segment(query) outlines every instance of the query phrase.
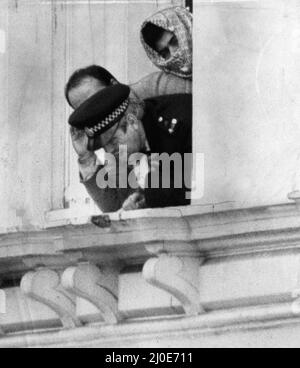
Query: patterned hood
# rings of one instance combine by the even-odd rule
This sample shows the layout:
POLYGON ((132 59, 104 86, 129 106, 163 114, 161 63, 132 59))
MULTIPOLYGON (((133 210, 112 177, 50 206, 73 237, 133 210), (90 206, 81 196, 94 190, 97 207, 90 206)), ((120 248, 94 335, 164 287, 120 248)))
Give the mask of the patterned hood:
POLYGON ((148 45, 144 39, 142 32, 141 31, 141 40, 147 54, 150 59, 157 67, 165 72, 170 73, 183 78, 192 79, 192 51, 193 46, 192 33, 192 15, 188 10, 183 7, 175 7, 163 10, 155 14, 147 19, 142 26, 142 31, 145 27, 149 23, 151 23, 175 34, 179 43, 179 48, 176 54, 166 61, 159 53, 148 45))

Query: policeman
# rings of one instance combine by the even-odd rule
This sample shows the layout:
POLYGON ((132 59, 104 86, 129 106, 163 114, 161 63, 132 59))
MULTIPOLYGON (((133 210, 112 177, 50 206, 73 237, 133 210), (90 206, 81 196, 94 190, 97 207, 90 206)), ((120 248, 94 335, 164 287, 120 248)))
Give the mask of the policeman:
MULTIPOLYGON (((119 210, 126 203, 126 199, 133 196, 137 202, 144 203, 136 208, 145 207, 151 208, 189 205, 188 193, 190 187, 183 178, 191 177, 191 161, 184 158, 184 154, 192 154, 192 96, 188 94, 171 95, 152 98, 140 103, 130 98, 130 87, 119 84, 102 89, 93 94, 74 111, 69 120, 74 147, 79 156, 79 163, 82 180, 92 198, 103 212, 113 212, 119 210), (117 156, 121 145, 126 145, 128 155, 140 152, 155 154, 178 154, 182 159, 181 186, 175 185, 174 175, 178 174, 172 166, 170 173, 170 187, 164 187, 161 179, 158 187, 152 188, 150 178, 147 187, 137 195, 136 191, 130 188, 100 189, 97 183, 97 174, 102 167, 94 152, 102 148, 107 152, 117 156)), ((161 163, 158 167, 160 177, 164 176, 161 163)))

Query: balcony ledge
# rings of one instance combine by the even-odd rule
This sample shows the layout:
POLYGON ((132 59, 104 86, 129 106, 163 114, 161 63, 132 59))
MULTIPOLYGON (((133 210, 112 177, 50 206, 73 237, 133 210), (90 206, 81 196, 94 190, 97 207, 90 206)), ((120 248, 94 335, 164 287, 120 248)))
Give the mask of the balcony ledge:
POLYGON ((117 214, 107 215, 111 224, 104 228, 99 228, 91 224, 90 218, 67 220, 69 224, 61 226, 51 227, 39 231, 15 233, 0 235, 0 275, 32 269, 31 261, 34 257, 39 265, 55 265, 62 267, 81 261, 96 260, 101 264, 106 264, 112 262, 120 262, 125 266, 129 266, 144 262, 152 253, 163 252, 184 255, 205 256, 206 260, 216 257, 295 249, 299 249, 300 233, 300 212, 296 204, 289 204, 276 206, 213 212, 208 213, 200 206, 153 210, 146 210, 124 213, 121 217, 117 214))
MULTIPOLYGON (((258 314, 261 322, 250 321, 249 327, 292 321, 299 322, 299 309, 300 215, 298 203, 275 206, 232 210, 214 210, 200 206, 140 211, 128 213, 106 215, 99 228, 92 224, 89 218, 63 220, 70 222, 56 226, 49 226, 43 230, 26 233, 13 233, 0 236, 0 280, 22 279, 20 288, 7 289, 8 304, 12 310, 5 316, 0 316, 0 334, 19 333, 28 329, 35 331, 60 327, 73 330, 75 336, 87 333, 86 339, 97 330, 100 336, 107 331, 116 331, 126 339, 126 329, 134 335, 133 325, 149 326, 142 319, 162 318, 176 331, 180 318, 187 327, 193 317, 201 336, 205 326, 213 331, 221 331, 224 316, 226 326, 232 325, 241 326, 245 315, 250 320, 258 314), (23 311, 19 317, 12 312, 16 304, 23 311), (83 325, 102 322, 98 327, 85 327, 83 325)), ((0 339, 3 345, 25 340, 21 337, 4 337, 0 339)), ((45 333, 45 343, 54 336, 68 336, 68 332, 57 333, 53 330, 45 333)), ((37 338, 26 335, 26 341, 39 345, 37 338)), ((159 330, 153 332, 160 334, 159 330)))

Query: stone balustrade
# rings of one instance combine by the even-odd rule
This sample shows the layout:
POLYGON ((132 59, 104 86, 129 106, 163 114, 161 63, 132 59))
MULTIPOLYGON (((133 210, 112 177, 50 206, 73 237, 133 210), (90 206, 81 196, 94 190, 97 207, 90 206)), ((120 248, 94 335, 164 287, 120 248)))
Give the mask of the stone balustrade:
POLYGON ((249 332, 255 327, 265 331, 266 326, 285 328, 293 323, 297 328, 300 317, 299 297, 300 283, 300 214, 297 202, 284 205, 238 210, 214 210, 209 207, 194 206, 175 209, 147 210, 119 215, 113 214, 99 222, 101 227, 92 225, 84 219, 65 219, 58 213, 48 214, 48 229, 29 233, 13 233, 0 236, 0 279, 2 283, 2 307, 5 298, 5 310, 1 307, 0 320, 0 346, 28 346, 82 345, 109 346, 111 341, 120 346, 139 341, 139 336, 144 335, 143 343, 165 340, 167 336, 177 337, 179 331, 189 347, 191 334, 196 337, 197 344, 211 345, 209 336, 217 332, 223 337, 235 330, 249 332))

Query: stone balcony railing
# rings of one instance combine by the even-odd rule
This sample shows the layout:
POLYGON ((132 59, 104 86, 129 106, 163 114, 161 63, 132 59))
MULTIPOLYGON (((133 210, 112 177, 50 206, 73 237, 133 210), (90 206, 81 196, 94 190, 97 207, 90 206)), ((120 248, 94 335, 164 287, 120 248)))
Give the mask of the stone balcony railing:
MULTIPOLYGON (((298 204, 293 203, 285 205, 240 210, 220 211, 196 206, 174 209, 150 210, 110 216, 103 220, 100 228, 90 224, 84 219, 65 220, 55 213, 48 216, 49 228, 37 232, 0 235, 0 279, 2 283, 0 318, 0 347, 45 346, 167 346, 190 347, 228 345, 257 344, 257 330, 260 338, 274 328, 286 330, 294 326, 285 340, 284 333, 272 335, 272 345, 290 342, 291 334, 299 332, 300 312, 300 210, 298 204)), ((266 335, 264 341, 270 341, 270 335, 266 335)))

